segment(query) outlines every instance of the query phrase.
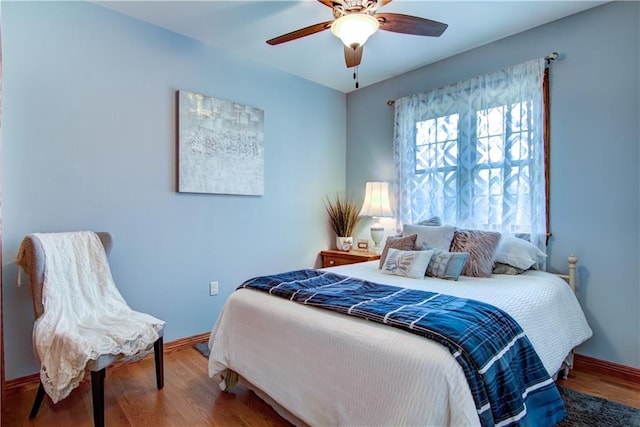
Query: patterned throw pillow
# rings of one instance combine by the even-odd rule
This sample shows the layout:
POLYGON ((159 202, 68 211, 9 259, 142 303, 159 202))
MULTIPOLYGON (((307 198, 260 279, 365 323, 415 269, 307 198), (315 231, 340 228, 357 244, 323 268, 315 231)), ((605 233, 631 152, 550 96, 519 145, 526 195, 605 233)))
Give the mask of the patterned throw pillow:
POLYGON ((421 250, 424 243, 426 243, 433 247, 443 250, 448 251, 454 235, 456 228, 452 226, 430 226, 412 225, 406 224, 403 228, 403 235, 409 235, 416 234, 417 236, 415 250, 421 250))
POLYGON ((450 252, 444 251, 434 248, 427 244, 423 244, 423 250, 433 250, 434 252, 427 269, 426 276, 435 277, 448 280, 453 280, 457 281, 462 271, 466 261, 470 254, 466 252, 450 252))
POLYGON ((389 249, 393 248, 401 250, 414 250, 417 235, 413 235, 405 236, 404 237, 390 236, 387 239, 380 258, 379 269, 383 266, 389 249))
POLYGON ((383 273, 413 278, 423 278, 428 265, 434 251, 404 251, 392 248, 389 248, 382 270, 383 273))
POLYGON ((469 252, 469 257, 464 266, 461 274, 466 276, 477 277, 491 277, 494 262, 493 260, 496 249, 500 241, 501 234, 497 232, 474 230, 456 230, 451 246, 451 252, 469 252))
POLYGON ((497 261, 494 265, 492 272, 494 274, 517 275, 522 273, 527 270, 515 267, 511 265, 498 262, 497 261))

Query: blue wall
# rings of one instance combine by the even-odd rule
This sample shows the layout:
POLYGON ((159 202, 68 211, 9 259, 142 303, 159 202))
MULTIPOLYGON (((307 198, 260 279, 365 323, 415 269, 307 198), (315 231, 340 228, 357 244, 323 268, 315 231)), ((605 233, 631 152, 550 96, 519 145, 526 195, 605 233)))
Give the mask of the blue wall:
MULTIPOLYGON (((393 132, 393 107, 387 106, 386 101, 448 84, 549 54, 554 51, 560 52, 560 59, 553 63, 551 71, 551 204, 550 219, 553 236, 549 250, 549 270, 566 271, 566 257, 573 253, 579 257, 579 283, 578 296, 595 336, 578 349, 578 353, 638 368, 640 364, 640 226, 639 144, 640 90, 639 86, 640 2, 613 2, 484 46, 349 94, 347 100, 347 190, 362 193, 366 180, 393 180, 392 144, 393 132)), ((363 224, 359 233, 365 237, 368 232, 363 224)))
POLYGON ((3 2, 2 39, 3 43, 2 194, 4 318, 6 377, 10 379, 38 372, 31 349, 32 308, 29 286, 16 287, 17 269, 13 261, 25 233, 85 229, 112 231, 115 241, 111 259, 112 272, 120 290, 131 307, 166 320, 166 341, 210 331, 227 296, 245 279, 254 275, 318 265, 318 251, 332 246, 333 237, 328 227, 322 197, 345 188, 346 95, 269 68, 242 61, 200 43, 85 2, 3 2), (181 88, 263 109, 265 113, 265 188, 263 197, 183 194, 175 192, 176 158, 176 116, 175 91, 181 88), (220 282, 220 295, 209 296, 208 283, 214 279, 220 282))

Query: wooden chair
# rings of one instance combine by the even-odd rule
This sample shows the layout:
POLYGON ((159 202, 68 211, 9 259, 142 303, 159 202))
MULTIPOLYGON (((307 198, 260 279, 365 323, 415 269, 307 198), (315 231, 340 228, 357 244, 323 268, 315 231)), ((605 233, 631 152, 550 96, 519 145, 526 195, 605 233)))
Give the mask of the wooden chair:
MULTIPOLYGON (((33 307, 36 319, 44 313, 44 307, 42 301, 42 289, 44 281, 45 262, 44 251, 38 239, 30 235, 25 237, 23 244, 25 255, 21 265, 27 273, 30 283, 33 302, 33 307)), ((123 355, 103 354, 94 360, 90 360, 85 369, 91 372, 91 379, 94 425, 100 427, 104 427, 104 383, 106 368, 112 364, 123 359, 123 355)), ((156 379, 158 391, 164 387, 163 367, 163 330, 161 330, 157 341, 153 344, 154 348, 156 379)), ((29 417, 33 418, 36 416, 45 394, 45 390, 41 381, 29 417)), ((113 239, 110 233, 104 232, 98 232, 97 234, 108 256, 113 244, 113 239)))

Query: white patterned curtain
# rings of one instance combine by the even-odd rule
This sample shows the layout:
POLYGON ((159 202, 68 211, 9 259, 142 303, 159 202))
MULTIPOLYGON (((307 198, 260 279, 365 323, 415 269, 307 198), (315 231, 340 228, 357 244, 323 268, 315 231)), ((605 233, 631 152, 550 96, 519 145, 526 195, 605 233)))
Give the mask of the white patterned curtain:
POLYGON ((512 234, 526 234, 528 239, 542 250, 546 251, 546 210, 543 83, 545 60, 540 58, 506 69, 435 90, 402 98, 395 101, 395 121, 394 146, 396 211, 400 224, 413 224, 432 216, 441 216, 443 223, 465 228, 491 230, 512 234))

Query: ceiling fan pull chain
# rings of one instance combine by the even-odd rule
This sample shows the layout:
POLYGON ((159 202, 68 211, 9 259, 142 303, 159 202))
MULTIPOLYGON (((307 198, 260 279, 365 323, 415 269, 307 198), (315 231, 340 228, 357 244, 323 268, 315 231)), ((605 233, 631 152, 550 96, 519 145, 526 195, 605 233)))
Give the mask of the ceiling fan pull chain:
POLYGON ((355 84, 355 88, 357 89, 359 88, 358 73, 358 66, 356 66, 355 69, 353 76, 354 80, 356 81, 355 84))

